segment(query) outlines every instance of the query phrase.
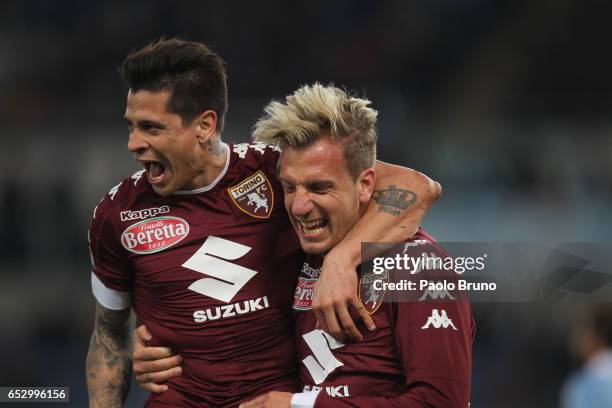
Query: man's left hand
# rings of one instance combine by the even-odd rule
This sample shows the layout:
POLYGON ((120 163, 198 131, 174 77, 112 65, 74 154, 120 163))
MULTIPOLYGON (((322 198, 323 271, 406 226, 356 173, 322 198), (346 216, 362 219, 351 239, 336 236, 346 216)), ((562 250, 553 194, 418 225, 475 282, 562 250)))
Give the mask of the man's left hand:
POLYGON ((252 400, 245 403, 240 404, 238 408, 290 408, 293 393, 272 391, 266 394, 260 396, 252 400))
POLYGON ((354 309, 369 330, 375 330, 375 324, 358 296, 358 282, 356 270, 356 266, 351 264, 340 256, 335 255, 333 248, 325 257, 319 279, 315 286, 312 309, 318 319, 317 328, 325 331, 338 340, 343 341, 348 338, 357 341, 363 340, 363 336, 356 326, 349 312, 349 308, 354 309))

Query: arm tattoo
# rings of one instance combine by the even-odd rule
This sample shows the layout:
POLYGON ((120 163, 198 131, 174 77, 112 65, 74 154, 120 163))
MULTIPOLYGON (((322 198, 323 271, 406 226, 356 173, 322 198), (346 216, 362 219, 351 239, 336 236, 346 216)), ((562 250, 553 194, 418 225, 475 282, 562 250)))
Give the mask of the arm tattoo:
POLYGON ((393 184, 388 187, 381 190, 375 190, 373 193, 373 198, 378 205, 378 211, 387 213, 396 216, 400 216, 401 212, 416 202, 417 195, 412 191, 396 188, 393 184))
POLYGON ((96 314, 95 325, 89 348, 86 365, 87 382, 91 407, 121 407, 128 394, 131 378, 131 332, 129 323, 130 309, 117 311, 104 308, 98 304, 96 314))

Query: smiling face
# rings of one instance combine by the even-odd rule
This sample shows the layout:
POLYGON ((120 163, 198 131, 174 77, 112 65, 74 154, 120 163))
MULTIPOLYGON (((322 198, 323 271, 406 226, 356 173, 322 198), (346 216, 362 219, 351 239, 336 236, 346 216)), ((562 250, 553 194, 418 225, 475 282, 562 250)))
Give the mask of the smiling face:
POLYGON ((142 163, 146 171, 148 181, 158 194, 165 196, 179 190, 192 190, 206 185, 205 168, 208 157, 206 143, 214 133, 216 125, 216 114, 212 111, 207 111, 184 127, 180 116, 167 110, 170 91, 153 92, 142 90, 135 92, 129 91, 127 98, 127 107, 124 116, 130 132, 128 148, 134 155, 134 159, 142 163))
POLYGON ((279 163, 279 178, 284 190, 285 205, 293 226, 300 240, 301 246, 305 252, 316 254, 325 254, 343 238, 357 221, 367 206, 373 189, 375 178, 373 168, 365 169, 355 181, 348 172, 341 145, 323 137, 304 149, 285 148, 279 163))

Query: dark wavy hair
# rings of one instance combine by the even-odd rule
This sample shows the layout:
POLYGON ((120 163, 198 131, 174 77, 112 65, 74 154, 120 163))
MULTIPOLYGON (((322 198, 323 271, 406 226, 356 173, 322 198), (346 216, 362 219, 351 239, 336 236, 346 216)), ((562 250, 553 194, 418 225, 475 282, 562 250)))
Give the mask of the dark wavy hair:
POLYGON ((168 111, 179 115, 184 125, 190 124, 197 116, 207 110, 214 110, 217 115, 217 132, 222 133, 228 105, 226 64, 220 56, 201 43, 172 38, 155 41, 136 51, 129 54, 123 62, 119 70, 121 77, 132 91, 145 90, 152 92, 163 91, 171 91, 168 107, 168 111))

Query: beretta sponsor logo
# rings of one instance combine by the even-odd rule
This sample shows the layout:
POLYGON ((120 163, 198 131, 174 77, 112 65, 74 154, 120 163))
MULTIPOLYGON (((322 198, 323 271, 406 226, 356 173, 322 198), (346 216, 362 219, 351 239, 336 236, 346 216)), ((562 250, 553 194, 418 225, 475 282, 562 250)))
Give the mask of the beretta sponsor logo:
POLYGON ((310 310, 312 307, 312 299, 314 291, 314 287, 318 279, 308 279, 303 277, 299 277, 298 282, 296 289, 294 293, 294 298, 292 308, 298 310, 310 310))
POLYGON ((189 225, 183 218, 168 216, 163 216, 139 222, 128 227, 123 233, 121 237, 121 242, 125 249, 138 254, 147 254, 161 251, 170 247, 176 244, 185 238, 189 233, 189 225))

